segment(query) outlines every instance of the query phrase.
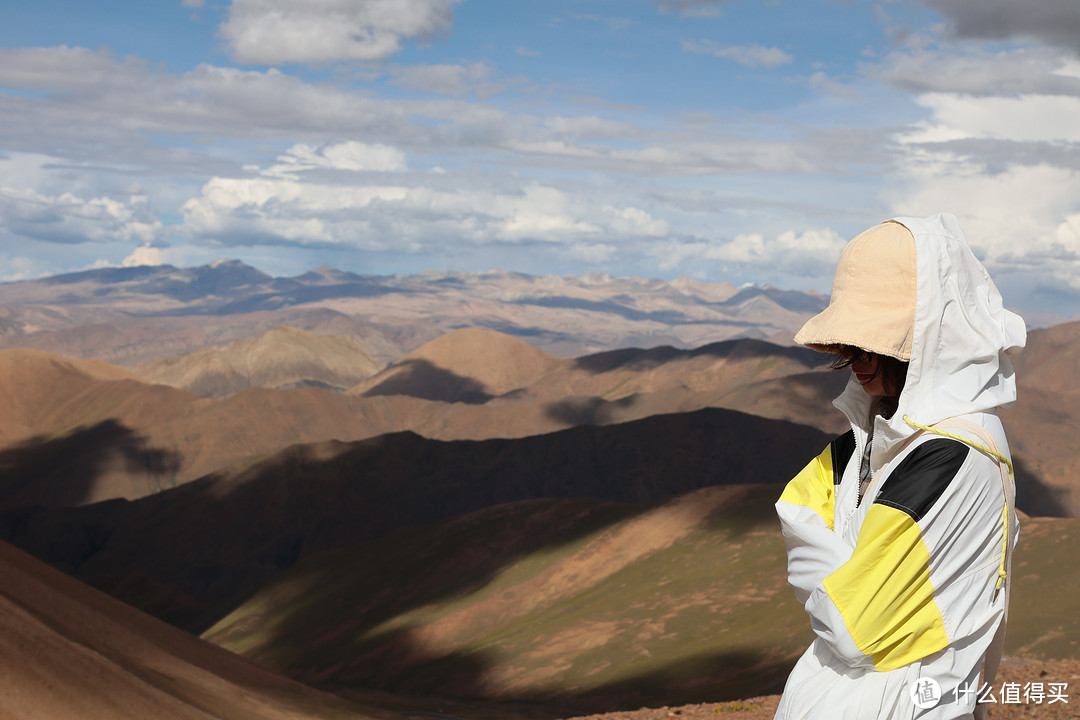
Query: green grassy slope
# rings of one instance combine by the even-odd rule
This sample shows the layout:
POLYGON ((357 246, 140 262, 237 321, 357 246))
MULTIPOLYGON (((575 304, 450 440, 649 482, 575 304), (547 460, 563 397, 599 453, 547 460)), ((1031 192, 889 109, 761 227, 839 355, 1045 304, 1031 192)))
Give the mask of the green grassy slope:
POLYGON ((775 691, 810 637, 802 611, 785 584, 783 546, 771 510, 777 487, 707 488, 663 504, 644 506, 575 501, 536 501, 502 506, 352 548, 316 555, 289 571, 209 631, 206 637, 265 665, 325 687, 376 687, 396 693, 542 702, 576 712, 745 697, 775 691))
MULTIPOLYGON (((206 633, 206 638, 271 668, 328 689, 377 688, 397 694, 537 703, 563 714, 725 700, 778 692, 791 665, 811 639, 808 621, 786 583, 783 545, 772 508, 777 486, 731 486, 700 490, 660 504, 626 505, 584 500, 540 500, 500 506, 353 547, 312 556, 276 578, 269 586, 206 633)), ((1075 658, 1080 634, 1078 577, 1067 570, 1080 547, 1080 520, 1040 519, 1025 521, 1014 573, 1016 580, 1007 654, 1043 658, 1075 658)))
POLYGON ((1080 520, 1072 518, 1023 518, 1021 522, 1021 537, 1013 562, 1014 587, 1011 598, 1010 622, 1006 640, 1006 653, 1041 658, 1080 659, 1080 574, 1077 563, 1080 552, 1080 520))

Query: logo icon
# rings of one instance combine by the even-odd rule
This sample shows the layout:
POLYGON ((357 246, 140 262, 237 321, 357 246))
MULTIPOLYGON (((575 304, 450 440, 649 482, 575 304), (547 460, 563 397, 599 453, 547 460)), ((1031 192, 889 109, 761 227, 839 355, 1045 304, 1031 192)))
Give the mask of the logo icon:
POLYGON ((942 697, 942 693, 939 683, 931 678, 921 678, 911 685, 910 695, 913 702, 919 709, 928 709, 937 706, 942 697))

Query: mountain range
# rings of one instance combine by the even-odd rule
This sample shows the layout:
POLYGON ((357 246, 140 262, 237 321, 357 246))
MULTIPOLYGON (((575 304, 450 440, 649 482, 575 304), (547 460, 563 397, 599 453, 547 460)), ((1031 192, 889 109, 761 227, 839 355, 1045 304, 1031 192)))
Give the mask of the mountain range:
POLYGON ((685 348, 741 337, 787 342, 796 328, 827 302, 820 294, 751 286, 738 288, 728 283, 706 283, 682 277, 673 281, 605 276, 536 276, 498 271, 486 273, 426 273, 403 276, 364 276, 324 267, 290 278, 275 278, 237 261, 223 261, 191 269, 168 266, 98 269, 47 278, 0 284, 0 346, 45 350, 76 359, 94 358, 121 365, 139 365, 167 355, 185 354, 206 347, 251 338, 281 325, 324 334, 359 338, 373 359, 384 364, 451 330, 466 327, 488 328, 522 338, 541 349, 566 358, 609 349, 666 345, 685 348))
MULTIPOLYGON (((0 601, 10 621, 0 624, 0 647, 27 654, 24 695, 0 692, 0 714, 29 718, 90 693, 98 717, 130 717, 118 702, 151 716, 201 717, 380 717, 390 709, 495 718, 542 718, 773 693, 810 635, 787 584, 772 505, 783 483, 846 425, 829 404, 848 379, 817 353, 777 341, 825 302, 812 294, 704 283, 603 277, 542 278, 506 273, 365 277, 325 268, 293 278, 272 278, 237 262, 198 268, 124 268, 0 286, 0 536, 38 559, 0 543, 0 601), (116 686, 116 702, 90 688, 116 686), (46 687, 62 688, 52 706, 46 687)), ((1023 527, 1008 651, 1011 658, 1070 659, 1080 638, 1069 563, 1080 534, 1080 452, 1073 440, 1080 322, 1033 331, 1016 363, 1020 400, 1002 413, 1014 454, 1023 527)))

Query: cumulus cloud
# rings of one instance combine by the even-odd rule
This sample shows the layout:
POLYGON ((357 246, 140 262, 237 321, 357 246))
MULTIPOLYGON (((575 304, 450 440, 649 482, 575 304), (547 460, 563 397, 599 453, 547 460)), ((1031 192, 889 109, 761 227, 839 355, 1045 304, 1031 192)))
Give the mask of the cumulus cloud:
POLYGON ((771 266, 788 275, 807 277, 814 276, 827 276, 831 271, 848 240, 830 229, 804 231, 800 233, 790 230, 781 233, 771 240, 758 233, 741 234, 726 243, 709 247, 702 254, 703 258, 729 264, 761 268, 771 266))
POLYGON ((1080 244, 1069 221, 1080 213, 1080 135, 1075 118, 1080 117, 1080 64, 1060 49, 1068 45, 1049 30, 1046 19, 1054 16, 1062 28, 1078 26, 1080 4, 1039 1, 1017 5, 995 1, 925 0, 951 19, 951 33, 969 41, 958 43, 936 33, 912 37, 879 60, 862 66, 863 74, 911 96, 924 118, 894 132, 895 163, 881 194, 891 214, 925 216, 941 211, 956 213, 970 243, 1000 283, 1006 298, 1040 304, 1033 289, 1045 282, 1060 288, 1080 287, 1080 244), (1003 40, 1034 40, 1002 48, 970 40, 1003 40))
POLYGON ((628 207, 620 208, 612 206, 606 206, 602 209, 613 217, 610 227, 613 231, 623 235, 662 237, 669 235, 671 231, 670 224, 664 220, 654 218, 647 212, 637 207, 628 207))
POLYGON ((901 136, 903 142, 930 142, 968 138, 989 138, 1029 143, 1048 142, 1080 143, 1080 97, 1037 95, 1013 97, 990 97, 978 98, 959 95, 934 93, 920 96, 918 102, 931 110, 932 120, 909 133, 901 136))
MULTIPOLYGON (((197 241, 227 245, 280 244, 346 248, 384 252, 441 252, 449 239, 466 246, 533 244, 561 245, 574 249, 576 258, 609 256, 610 239, 661 237, 669 231, 668 223, 629 203, 596 205, 592 199, 534 181, 475 187, 448 174, 401 173, 390 184, 360 172, 353 178, 339 177, 332 184, 326 177, 279 171, 276 166, 254 178, 214 178, 181 207, 184 221, 180 231, 197 241)), ((326 152, 294 149, 294 155, 323 157, 326 152)))
POLYGON ((1026 0, 1019 2, 1012 0, 922 0, 923 3, 939 11, 949 19, 952 32, 960 38, 999 40, 1018 38, 1030 38, 1048 44, 1068 49, 1080 55, 1080 5, 1074 0, 1026 0))
POLYGON ((162 248, 145 245, 137 248, 121 262, 121 267, 154 266, 162 265, 166 263, 165 256, 165 250, 162 248))
POLYGON ((886 199, 893 213, 907 215, 928 215, 943 210, 957 214, 971 244, 990 260, 1007 255, 1016 258, 1028 252, 1043 251, 1051 244, 1065 239, 1055 234, 1062 220, 1080 211, 1080 172, 1046 165, 1016 166, 995 174, 984 173, 978 162, 958 160, 949 156, 926 152, 905 163, 903 181, 887 192, 886 199))
POLYGON ((252 64, 319 63, 346 60, 377 60, 386 58, 398 52, 404 39, 429 37, 447 30, 451 24, 453 5, 459 0, 233 0, 228 19, 221 27, 221 34, 229 43, 237 62, 252 64))
POLYGON ((770 69, 792 62, 793 57, 779 48, 756 45, 724 45, 708 40, 684 41, 682 45, 684 51, 699 54, 706 54, 733 61, 747 67, 764 67, 770 69))
POLYGON ((134 196, 120 200, 108 197, 81 198, 68 192, 57 196, 44 195, 29 189, 17 189, 2 187, 0 191, 0 228, 12 235, 55 243, 112 242, 148 242, 154 240, 161 231, 162 225, 148 209, 146 196, 134 196))

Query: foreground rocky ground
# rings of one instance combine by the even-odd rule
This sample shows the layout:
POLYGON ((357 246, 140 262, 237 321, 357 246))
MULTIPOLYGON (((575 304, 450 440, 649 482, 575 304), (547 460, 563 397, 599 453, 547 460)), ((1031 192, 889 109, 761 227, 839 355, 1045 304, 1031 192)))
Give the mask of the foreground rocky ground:
MULTIPOLYGON (((1022 718, 1037 718, 1041 720, 1060 720, 1068 718, 1080 718, 1080 660, 1054 661, 1023 660, 1005 659, 991 690, 998 702, 990 706, 988 716, 997 720, 1010 720, 1022 718), (1044 691, 1040 701, 1038 690, 1044 691), (1025 688, 1029 694, 1025 701, 1025 688)), ((634 711, 582 716, 573 720, 770 720, 774 716, 779 700, 778 694, 733 701, 672 707, 644 708, 634 711)))

